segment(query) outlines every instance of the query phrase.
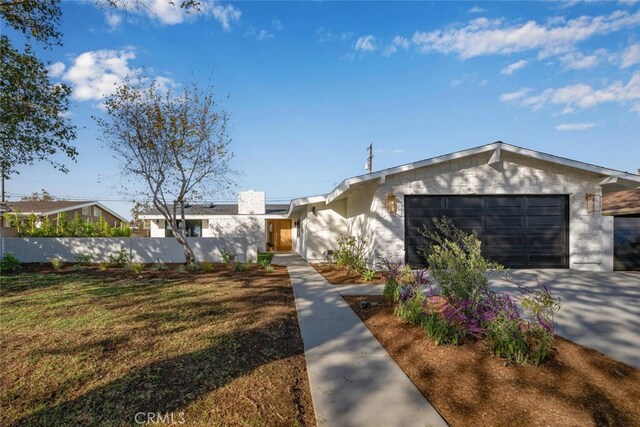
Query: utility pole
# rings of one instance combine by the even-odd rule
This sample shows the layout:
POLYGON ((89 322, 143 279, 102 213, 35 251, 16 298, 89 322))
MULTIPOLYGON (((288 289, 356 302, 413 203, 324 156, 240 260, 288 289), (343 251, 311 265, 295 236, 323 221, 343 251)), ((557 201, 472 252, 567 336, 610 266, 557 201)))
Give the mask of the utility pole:
POLYGON ((369 153, 369 156, 367 160, 367 165, 366 163, 365 167, 369 172, 370 175, 372 173, 373 149, 372 144, 371 142, 369 146, 367 149, 369 153))

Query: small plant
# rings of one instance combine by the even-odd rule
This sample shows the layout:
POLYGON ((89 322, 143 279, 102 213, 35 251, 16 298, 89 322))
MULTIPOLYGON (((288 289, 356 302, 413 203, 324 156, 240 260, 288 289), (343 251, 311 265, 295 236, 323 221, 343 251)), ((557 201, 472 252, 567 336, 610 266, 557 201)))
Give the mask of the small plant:
POLYGON ((78 265, 85 265, 90 263, 94 261, 94 256, 91 254, 78 254, 75 258, 75 263, 78 265))
POLYGON ((366 247, 367 241, 360 236, 347 236, 339 239, 338 242, 338 248, 334 250, 333 255, 338 266, 346 267, 348 271, 362 272, 365 268, 365 259, 364 254, 366 247))
POLYGON ((270 266, 270 260, 266 258, 259 258, 258 260, 258 264, 263 268, 270 266))
POLYGON ((231 253, 225 249, 221 249, 221 258, 223 263, 229 264, 235 262, 236 258, 236 255, 231 253))
POLYGON ((365 281, 372 281, 375 279, 377 272, 374 270, 367 269, 362 272, 362 277, 363 277, 365 281))
POLYGON ((168 270, 168 268, 166 264, 162 262, 159 261, 155 263, 154 264, 152 268, 154 269, 152 270, 159 271, 164 271, 168 270))
POLYGON ((260 252, 257 256, 257 262, 260 263, 261 261, 266 259, 270 263, 272 262, 274 255, 273 253, 269 253, 260 252))
POLYGON ((100 271, 104 271, 108 270, 111 266, 112 264, 108 261, 101 261, 98 266, 100 271))
POLYGON ((14 271, 20 268, 21 261, 13 254, 7 251, 0 259, 0 271, 14 271))
POLYGON ((145 265, 144 263, 140 262, 131 262, 127 264, 127 269, 136 274, 139 274, 143 272, 145 265))
POLYGON ((126 267, 130 262, 130 256, 127 250, 123 246, 119 251, 114 254, 108 256, 110 265, 117 267, 126 267))
POLYGON ((240 262, 235 262, 233 265, 232 270, 235 272, 242 272, 246 271, 249 267, 249 265, 248 263, 240 262))
POLYGON ((193 272, 199 271, 201 268, 200 264, 196 262, 193 263, 188 265, 188 269, 193 272))
POLYGON ((275 268, 271 265, 267 265, 264 269, 266 273, 271 273, 275 272, 275 268))
POLYGON ((405 285, 400 290, 400 295, 398 304, 395 310, 395 315, 412 324, 421 324, 423 317, 423 308, 425 297, 420 288, 412 285, 405 285))
POLYGON ((49 260, 51 265, 54 270, 59 270, 63 267, 64 263, 64 262, 61 258, 57 257, 54 257, 49 260))
POLYGON ((200 265, 201 272, 208 273, 212 271, 214 266, 213 263, 209 262, 203 262, 200 265))
POLYGON ((187 273, 187 269, 186 269, 185 265, 180 265, 180 266, 176 271, 181 274, 185 274, 187 273))

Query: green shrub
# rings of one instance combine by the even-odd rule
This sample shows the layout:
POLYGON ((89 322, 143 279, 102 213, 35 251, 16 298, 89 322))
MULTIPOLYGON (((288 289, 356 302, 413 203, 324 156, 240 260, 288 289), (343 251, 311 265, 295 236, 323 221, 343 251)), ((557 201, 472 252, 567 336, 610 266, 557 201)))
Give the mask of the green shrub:
POLYGON ((4 215, 5 220, 12 226, 16 227, 19 237, 131 237, 131 230, 125 223, 118 226, 110 226, 104 218, 105 217, 101 217, 95 222, 90 219, 82 219, 80 215, 76 213, 70 222, 67 218, 67 213, 62 213, 58 214, 55 219, 51 220, 47 217, 40 219, 34 214, 30 215, 25 218, 20 215, 20 212, 11 212, 4 215))
POLYGON ((195 272, 195 271, 199 271, 201 268, 200 264, 196 262, 189 264, 188 267, 189 270, 195 272))
POLYGON ((180 265, 180 266, 176 271, 181 274, 186 274, 188 272, 186 266, 184 265, 180 265))
POLYGON ((235 272, 242 272, 246 271, 249 267, 249 264, 244 262, 235 262, 233 265, 232 270, 235 272))
POLYGON ((213 263, 209 262, 203 262, 200 264, 200 268, 202 272, 208 273, 212 271, 214 266, 213 263))
POLYGON ((152 268, 154 269, 152 270, 159 271, 163 271, 168 270, 168 268, 166 264, 160 261, 155 263, 154 264, 152 268))
POLYGON ((366 265, 364 254, 367 242, 361 236, 348 236, 338 239, 338 248, 333 251, 333 256, 338 266, 346 267, 348 271, 354 271, 360 273, 365 270, 365 263, 366 265))
POLYGON ((470 300, 477 301, 487 292, 489 285, 487 274, 492 271, 505 271, 503 266, 486 260, 481 254, 481 242, 475 233, 467 233, 455 227, 450 219, 444 217, 440 219, 434 218, 436 230, 432 231, 424 227, 419 231, 425 238, 425 242, 421 247, 420 252, 426 256, 430 271, 440 286, 440 294, 450 299, 470 300))
POLYGON ((362 272, 362 277, 363 277, 365 281, 373 281, 375 278, 377 272, 374 270, 367 269, 362 272))
POLYGON ((54 257, 56 258, 52 258, 49 260, 51 265, 54 270, 58 270, 62 268, 64 264, 64 260, 58 257, 54 257))
POLYGON ((20 268, 21 261, 13 254, 7 251, 0 260, 0 271, 14 271, 20 268))
POLYGON ((111 262, 107 261, 101 261, 99 264, 99 270, 104 271, 108 270, 111 266, 112 265, 111 262))
POLYGON ((130 256, 128 252, 125 248, 121 248, 117 253, 108 256, 109 263, 113 266, 118 267, 125 267, 131 262, 130 256))
POLYGON ((95 257, 91 254, 77 254, 75 258, 75 263, 79 265, 84 265, 93 262, 94 258, 95 257))
POLYGON ((139 274, 143 272, 145 265, 144 263, 138 262, 130 262, 126 265, 127 269, 136 274, 139 274))
POLYGON ((223 263, 229 264, 235 262, 237 256, 236 255, 229 252, 225 249, 221 249, 221 258, 223 263))
POLYGON ((270 266, 270 260, 266 258, 260 258, 259 256, 258 260, 258 264, 262 267, 265 268, 268 266, 270 266))
POLYGON ((261 263, 261 260, 265 260, 264 259, 268 260, 269 265, 272 262, 274 255, 273 253, 268 253, 260 252, 259 254, 258 252, 257 261, 259 263, 261 263))
POLYGON ((412 324, 421 324, 423 317, 423 306, 425 299, 424 295, 419 288, 410 285, 406 285, 400 291, 400 295, 398 304, 395 310, 395 315, 412 324))
POLYGON ((266 273, 271 273, 275 272, 275 268, 271 265, 267 265, 264 269, 266 273))

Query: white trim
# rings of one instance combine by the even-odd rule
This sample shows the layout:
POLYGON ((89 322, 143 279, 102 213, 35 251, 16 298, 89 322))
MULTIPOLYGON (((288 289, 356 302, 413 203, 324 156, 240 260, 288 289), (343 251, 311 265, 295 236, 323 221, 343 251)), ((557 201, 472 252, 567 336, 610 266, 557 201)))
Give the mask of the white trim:
MULTIPOLYGON (((286 219, 289 217, 285 214, 232 214, 214 215, 210 214, 206 215, 198 214, 199 215, 194 214, 190 215, 185 215, 185 220, 210 220, 223 219, 236 218, 240 217, 242 218, 257 217, 265 219, 286 219)), ((160 214, 144 214, 139 216, 139 218, 145 220, 155 220, 160 219, 164 220, 166 218, 160 214)), ((181 220, 183 216, 179 215, 175 220, 181 220)))
POLYGON ((301 198, 293 199, 290 203, 289 208, 287 212, 286 217, 288 217, 292 214, 294 209, 300 206, 303 206, 309 204, 317 203, 321 203, 325 202, 326 204, 330 203, 326 201, 326 196, 322 195, 317 195, 301 198))
POLYGON ((495 151, 494 154, 504 151, 556 164, 601 175, 619 177, 623 179, 637 182, 640 186, 640 176, 626 172, 615 170, 532 150, 515 146, 501 142, 497 142, 489 144, 423 160, 390 168, 376 172, 345 179, 326 196, 326 203, 328 204, 337 199, 353 185, 359 183, 383 178, 387 176, 441 163, 458 159, 486 152, 495 151))
POLYGON ((48 211, 38 212, 14 212, 20 215, 29 215, 33 214, 43 216, 47 216, 68 211, 96 205, 104 211, 108 212, 116 218, 125 223, 128 223, 129 221, 115 212, 110 209, 101 203, 96 201, 81 203, 76 205, 72 205, 62 208, 52 210, 48 211))

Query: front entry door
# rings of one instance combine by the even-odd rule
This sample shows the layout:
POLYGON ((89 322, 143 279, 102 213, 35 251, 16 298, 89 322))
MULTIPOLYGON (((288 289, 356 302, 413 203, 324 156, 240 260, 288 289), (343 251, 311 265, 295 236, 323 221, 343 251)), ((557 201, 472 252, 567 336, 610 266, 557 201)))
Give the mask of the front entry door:
POLYGON ((274 229, 276 251, 290 251, 292 247, 291 242, 291 219, 278 219, 274 221, 273 227, 274 229))

